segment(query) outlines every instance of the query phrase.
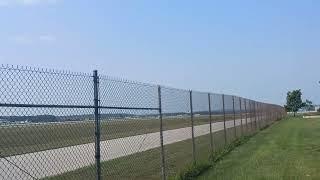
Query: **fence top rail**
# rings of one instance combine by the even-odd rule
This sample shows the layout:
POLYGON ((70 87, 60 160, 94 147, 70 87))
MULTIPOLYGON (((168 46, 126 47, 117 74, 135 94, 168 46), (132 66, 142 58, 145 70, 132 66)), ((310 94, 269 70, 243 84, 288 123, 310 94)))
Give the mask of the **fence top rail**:
POLYGON ((83 76, 90 77, 92 76, 92 74, 81 72, 74 72, 66 70, 61 70, 45 68, 40 68, 25 66, 15 65, 1 64, 0 66, 0 70, 7 70, 18 71, 22 71, 38 73, 52 74, 61 75, 79 76, 83 76))

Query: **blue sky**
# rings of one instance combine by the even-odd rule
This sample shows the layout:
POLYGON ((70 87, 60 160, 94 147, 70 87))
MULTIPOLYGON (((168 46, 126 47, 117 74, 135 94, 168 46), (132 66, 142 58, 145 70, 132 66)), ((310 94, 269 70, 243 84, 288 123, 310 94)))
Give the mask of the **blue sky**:
POLYGON ((180 88, 221 93, 232 94, 268 102, 281 104, 285 103, 285 97, 288 90, 301 88, 305 97, 320 105, 320 99, 319 95, 320 87, 317 83, 320 79, 318 75, 320 64, 320 10, 320 1, 279 1, 275 0, 265 1, 164 1, 128 1, 88 1, 80 0, 76 1, 66 0, 0 0, 0 63, 68 70, 83 72, 90 72, 94 69, 98 69, 99 73, 138 81, 147 82, 180 88))

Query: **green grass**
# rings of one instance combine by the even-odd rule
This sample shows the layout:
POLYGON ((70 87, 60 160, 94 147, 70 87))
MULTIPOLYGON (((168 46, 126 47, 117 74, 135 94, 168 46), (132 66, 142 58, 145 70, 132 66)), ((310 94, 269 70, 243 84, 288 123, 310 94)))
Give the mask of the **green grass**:
MULTIPOLYGON (((10 156, 46 150, 70 146, 94 142, 94 122, 85 121, 80 123, 66 124, 35 125, 4 127, 0 127, 0 152, 2 156, 10 156)), ((159 132, 160 122, 158 119, 151 120, 149 119, 143 119, 139 120, 113 121, 102 121, 101 126, 101 141, 112 139, 125 137, 155 132, 159 132)), ((191 126, 190 118, 178 119, 170 118, 172 119, 164 119, 164 129, 167 130, 187 127, 191 126)), ((195 117, 194 125, 209 124, 209 118, 205 116, 200 117, 195 117)), ((217 122, 223 120, 222 116, 213 116, 213 121, 217 122)), ((225 119, 229 120, 233 119, 233 115, 227 115, 225 119)))
MULTIPOLYGON (((12 127, 0 129, 0 139, 0 150, 2 154, 7 156, 67 146, 86 143, 90 142, 94 142, 94 126, 93 122, 81 122, 83 123, 71 124, 40 125, 30 126, 12 127)), ((161 165, 160 147, 150 150, 119 158, 108 161, 102 162, 102 175, 103 179, 160 179, 161 165)), ((101 134, 102 140, 112 139, 117 138, 159 131, 159 120, 131 120, 129 121, 122 121, 102 122, 101 134)), ((165 146, 166 171, 169 177, 173 177, 193 161, 192 150, 192 140, 188 139, 177 143, 171 144, 165 146)), ((95 175, 95 165, 85 167, 53 177, 49 177, 45 179, 94 179, 95 175)), ((211 152, 210 145, 210 135, 205 135, 200 137, 195 138, 196 146, 196 159, 198 163, 209 158, 211 152)), ((186 127, 190 127, 191 121, 188 119, 164 119, 164 130, 186 127)), ((214 132, 213 138, 214 144, 214 150, 218 151, 224 148, 224 131, 214 132)), ((194 117, 195 125, 208 124, 210 119, 207 117, 194 117)), ((222 116, 214 116, 213 121, 217 122, 222 120, 222 116)), ((227 120, 232 120, 233 116, 231 115, 226 117, 227 120)), ((231 128, 226 132, 231 134, 234 132, 231 128)), ((228 138, 228 142, 235 137, 230 135, 228 138)))
POLYGON ((191 180, 198 176, 202 173, 207 170, 211 167, 212 167, 212 163, 211 162, 207 160, 208 161, 202 161, 195 163, 191 163, 190 165, 186 166, 186 168, 178 173, 175 177, 169 178, 171 180, 191 180))
MULTIPOLYGON (((102 162, 102 175, 103 179, 160 179, 161 175, 160 154, 160 148, 156 148, 150 150, 119 158, 110 161, 102 162)), ((204 168, 208 168, 208 161, 211 155, 210 134, 195 138, 196 158, 197 166, 193 168, 192 141, 191 139, 167 145, 165 145, 165 152, 166 172, 169 179, 175 179, 177 174, 180 174, 184 172, 188 173, 190 172, 186 167, 197 170, 191 173, 202 172, 204 168)), ((95 167, 93 166, 89 166, 57 176, 46 178, 51 180, 84 179, 94 179, 95 167)), ((214 151, 218 154, 222 152, 225 148, 224 137, 224 131, 213 132, 213 139, 214 151)), ((228 129, 228 133, 231 130, 230 134, 234 133, 233 129, 228 129)), ((234 137, 230 136, 227 142, 231 141, 234 137)), ((250 133, 250 130, 245 132, 250 133)))
MULTIPOLYGON (((102 175, 103 179, 146 179, 150 180, 155 179, 160 179, 161 175, 160 173, 161 171, 160 165, 161 159, 160 152, 160 148, 156 148, 150 150, 119 158, 110 161, 102 162, 102 175)), ((165 146, 166 170, 168 176, 173 177, 180 171, 192 162, 192 143, 191 139, 171 144, 165 146)), ((90 166, 66 173, 58 176, 46 178, 46 179, 51 180, 55 180, 80 179, 78 180, 94 179, 95 168, 94 166, 90 166)), ((208 147, 210 147, 210 135, 205 135, 196 138, 196 141, 200 141, 204 143, 197 145, 197 154, 196 159, 200 161, 200 159, 208 159, 210 155, 208 147)))
POLYGON ((246 179, 250 180, 269 179, 320 179, 320 119, 303 119, 300 117, 290 117, 277 123, 269 128, 262 131, 252 138, 245 144, 237 148, 227 155, 211 169, 197 179, 203 180, 206 179, 246 179))
POLYGON ((247 133, 247 135, 244 135, 230 142, 226 145, 224 145, 218 149, 215 149, 215 151, 209 153, 210 155, 211 156, 204 158, 206 159, 197 159, 196 163, 191 163, 186 166, 181 170, 177 172, 175 176, 173 176, 168 179, 177 180, 192 180, 196 178, 207 170, 212 167, 218 162, 226 155, 232 151, 232 150, 241 145, 247 142, 255 133, 251 133, 251 134, 247 133))

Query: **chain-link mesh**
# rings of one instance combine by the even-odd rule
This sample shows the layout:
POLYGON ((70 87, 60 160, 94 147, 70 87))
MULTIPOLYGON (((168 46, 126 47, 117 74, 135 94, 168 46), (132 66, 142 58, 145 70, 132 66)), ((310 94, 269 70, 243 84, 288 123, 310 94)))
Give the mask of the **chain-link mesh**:
MULTIPOLYGON (((1 155, 0 168, 0 179, 37 179, 55 176, 70 171, 94 164, 94 131, 93 110, 85 107, 92 105, 93 82, 90 76, 85 74, 62 72, 47 70, 1 66, 0 70, 1 86, 0 92, 1 104, 0 113, 1 117, 0 132, 0 151, 1 155)), ((89 173, 85 174, 86 178, 95 177, 94 170, 89 173)))
POLYGON ((241 137, 243 134, 243 124, 242 113, 240 107, 240 98, 235 96, 234 97, 234 112, 236 121, 235 125, 236 123, 236 137, 237 139, 241 137))
POLYGON ((189 164, 193 162, 193 151, 191 122, 190 97, 190 92, 188 91, 163 87, 165 88, 161 88, 162 105, 163 119, 164 132, 165 158, 166 173, 168 177, 172 177, 184 167, 189 164))
POLYGON ((6 66, 1 66, 0 80, 1 91, 0 95, 1 103, 6 104, 17 104, 54 105, 93 105, 93 84, 92 77, 86 74, 62 72, 55 72, 55 71, 25 68, 21 68, 6 66))
POLYGON ((239 97, 241 98, 239 98, 240 102, 241 113, 242 119, 243 135, 248 135, 248 129, 249 127, 248 122, 248 118, 246 103, 246 99, 244 98, 239 97))
POLYGON ((234 96, 190 91, 116 79, 98 75, 96 71, 93 75, 58 71, 7 66, 0 66, 0 73, 0 140, 0 179, 148 179, 167 179, 175 176, 187 166, 193 163, 207 161, 211 155, 223 150, 225 146, 244 135, 252 134, 284 116, 285 112, 282 107, 269 104, 265 104, 234 96))
POLYGON ((127 81, 121 80, 117 80, 114 78, 110 78, 103 76, 99 78, 99 82, 100 90, 99 89, 100 97, 100 105, 106 107, 117 108, 121 109, 122 108, 158 108, 158 91, 157 86, 141 83, 127 81))
POLYGON ((101 143, 102 179, 158 179, 160 176, 161 163, 160 154, 160 147, 159 132, 160 123, 157 111, 135 110, 114 110, 102 109, 100 114, 108 114, 116 117, 119 114, 125 114, 125 117, 115 118, 110 117, 105 119, 101 118, 101 122, 106 124, 101 130, 102 139, 101 143))
POLYGON ((234 119, 233 102, 233 96, 229 95, 224 95, 224 107, 225 117, 226 135, 225 134, 227 143, 231 143, 236 137, 236 129, 234 127, 234 119))
POLYGON ((220 151, 224 148, 225 143, 224 138, 224 126, 223 119, 224 121, 223 104, 223 96, 220 94, 212 94, 210 95, 211 107, 211 111, 213 123, 212 127, 213 139, 213 144, 214 152, 216 152, 216 153, 220 151))
POLYGON ((209 110, 209 98, 208 93, 197 92, 193 91, 192 93, 193 113, 193 118, 195 126, 194 128, 195 144, 195 153, 196 161, 200 161, 201 162, 208 159, 212 152, 211 145, 210 123, 209 110))
POLYGON ((252 104, 252 101, 251 100, 247 100, 247 108, 248 120, 249 130, 249 134, 253 134, 255 131, 255 125, 254 112, 252 104))

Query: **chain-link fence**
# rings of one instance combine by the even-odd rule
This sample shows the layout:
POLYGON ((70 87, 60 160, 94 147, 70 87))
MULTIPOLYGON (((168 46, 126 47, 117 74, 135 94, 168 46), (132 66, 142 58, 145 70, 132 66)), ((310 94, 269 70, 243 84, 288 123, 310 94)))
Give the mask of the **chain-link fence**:
POLYGON ((1 65, 0 70, 0 159, 0 179, 147 179, 167 179, 174 176, 187 165, 207 160, 209 156, 221 150, 227 145, 240 137, 254 133, 286 115, 284 109, 279 106, 257 102, 236 96, 190 91, 121 80, 98 75, 96 70, 92 75, 88 74, 29 68, 7 66, 1 65))

